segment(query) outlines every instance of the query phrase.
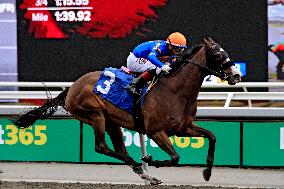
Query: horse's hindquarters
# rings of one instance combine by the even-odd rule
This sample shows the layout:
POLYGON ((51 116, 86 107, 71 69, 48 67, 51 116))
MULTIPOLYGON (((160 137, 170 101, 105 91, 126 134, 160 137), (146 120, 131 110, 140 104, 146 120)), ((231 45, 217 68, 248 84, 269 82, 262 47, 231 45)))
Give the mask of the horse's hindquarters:
POLYGON ((96 100, 95 95, 93 92, 93 87, 99 78, 99 76, 101 72, 91 72, 86 74, 74 82, 70 88, 67 95, 66 99, 65 104, 68 110, 71 114, 78 113, 81 111, 87 111, 98 107, 97 98, 96 100))

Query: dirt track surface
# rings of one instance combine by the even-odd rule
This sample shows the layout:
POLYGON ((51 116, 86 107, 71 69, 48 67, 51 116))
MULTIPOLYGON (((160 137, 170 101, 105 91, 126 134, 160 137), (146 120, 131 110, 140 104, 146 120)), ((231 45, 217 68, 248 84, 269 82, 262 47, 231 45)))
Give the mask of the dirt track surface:
POLYGON ((72 189, 197 189, 195 188, 204 189, 222 189, 220 188, 227 189, 231 189, 231 187, 215 187, 209 186, 205 187, 196 187, 188 185, 186 186, 177 186, 173 185, 167 186, 162 185, 156 186, 149 186, 129 184, 93 184, 73 183, 36 183, 18 182, 20 183, 12 182, 2 182, 0 185, 0 189, 53 189, 61 189, 65 188, 72 189))
POLYGON ((144 186, 145 182, 127 166, 123 165, 108 165, 60 163, 38 163, 16 162, 0 162, 0 169, 4 171, 0 176, 1 184, 0 189, 36 189, 40 188, 47 189, 84 188, 118 189, 122 188, 131 189, 173 189, 177 188, 181 189, 202 188, 225 188, 284 188, 284 169, 246 169, 234 168, 214 167, 211 178, 209 182, 204 181, 202 174, 203 167, 195 167, 191 166, 175 167, 159 168, 149 167, 149 173, 163 182, 160 186, 144 186))

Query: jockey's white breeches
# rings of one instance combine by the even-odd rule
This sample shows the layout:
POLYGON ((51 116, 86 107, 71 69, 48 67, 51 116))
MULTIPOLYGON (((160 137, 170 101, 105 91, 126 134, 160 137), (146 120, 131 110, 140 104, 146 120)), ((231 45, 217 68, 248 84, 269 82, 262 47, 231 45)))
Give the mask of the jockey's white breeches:
POLYGON ((131 70, 129 71, 136 72, 143 72, 148 69, 155 69, 156 67, 155 65, 150 62, 150 61, 144 58, 138 58, 132 53, 130 53, 127 59, 127 68, 131 70))

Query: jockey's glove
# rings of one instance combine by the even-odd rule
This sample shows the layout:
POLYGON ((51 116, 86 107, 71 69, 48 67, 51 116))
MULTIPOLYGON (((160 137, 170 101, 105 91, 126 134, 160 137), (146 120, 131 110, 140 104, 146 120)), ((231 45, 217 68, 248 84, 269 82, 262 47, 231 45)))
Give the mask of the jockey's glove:
POLYGON ((169 72, 172 68, 168 65, 163 65, 161 68, 164 72, 169 73, 169 72))

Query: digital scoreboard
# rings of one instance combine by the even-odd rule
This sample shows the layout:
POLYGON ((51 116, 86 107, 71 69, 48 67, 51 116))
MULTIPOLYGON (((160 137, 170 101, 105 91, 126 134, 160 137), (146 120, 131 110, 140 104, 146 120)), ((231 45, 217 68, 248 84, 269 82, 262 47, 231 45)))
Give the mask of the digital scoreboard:
POLYGON ((147 37, 148 34, 151 34, 151 30, 144 26, 145 23, 153 23, 158 20, 158 16, 156 10, 166 6, 168 0, 149 0, 145 1, 139 0, 18 0, 18 19, 21 23, 21 27, 30 34, 33 38, 71 38, 76 35, 77 36, 91 38, 124 38, 136 32, 137 35, 147 37))
POLYGON ((53 17, 54 15, 56 21, 63 22, 75 22, 80 21, 78 22, 87 21, 91 21, 91 11, 92 7, 83 7, 81 6, 86 6, 89 4, 89 0, 55 0, 55 7, 41 7, 44 6, 48 6, 48 1, 46 0, 37 0, 35 6, 36 7, 28 8, 28 11, 35 11, 33 12, 32 13, 32 21, 48 21, 49 17, 50 14, 47 14, 43 11, 53 11, 53 17))
POLYGON ((85 23, 89 23, 92 19, 91 15, 94 14, 93 9, 93 4, 92 0, 25 0, 20 4, 19 9, 24 12, 24 20, 29 22, 29 32, 36 38, 66 38, 70 37, 76 33, 84 33, 82 29, 85 23))
MULTIPOLYGON (((267 5, 264 0, 260 3, 255 3, 260 0, 245 1, 241 0, 229 1, 220 0, 214 1, 185 0, 66 0, 0 0, 5 3, 14 1, 16 5, 15 9, 17 18, 15 24, 17 37, 15 41, 17 46, 18 76, 18 81, 74 81, 86 73, 95 70, 102 70, 106 67, 118 67, 125 66, 127 57, 136 45, 149 40, 166 39, 169 34, 176 31, 184 33, 190 44, 200 44, 202 36, 210 36, 224 47, 229 54, 232 60, 239 60, 247 64, 239 69, 246 68, 247 73, 244 81, 267 81, 267 5), (257 11, 251 11, 252 6, 257 11)), ((3 36, 10 33, 4 25, 3 30, 3 36)), ((8 40, 4 41, 9 47, 13 44, 8 40)), ((12 9, 3 5, 1 10, 12 9)))

